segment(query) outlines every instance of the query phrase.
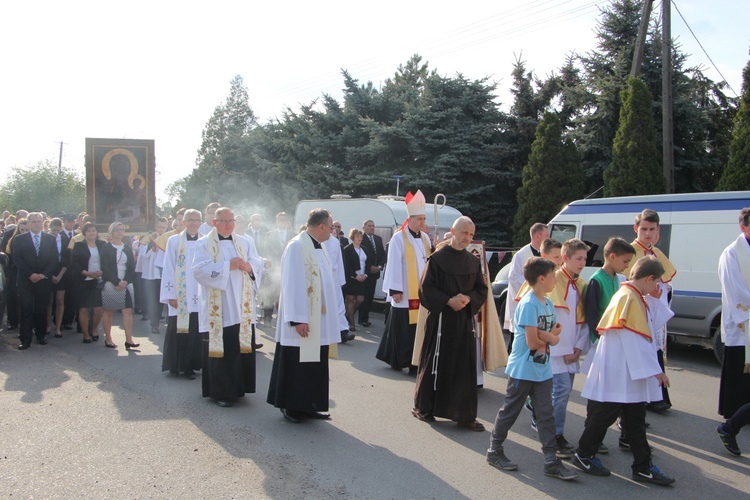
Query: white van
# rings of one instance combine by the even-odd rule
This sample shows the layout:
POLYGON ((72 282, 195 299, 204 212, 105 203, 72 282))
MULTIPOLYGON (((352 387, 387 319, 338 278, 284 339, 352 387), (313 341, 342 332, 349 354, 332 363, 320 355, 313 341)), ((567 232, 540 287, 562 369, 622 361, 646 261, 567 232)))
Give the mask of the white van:
MULTIPOLYGON (((365 220, 373 220, 375 224, 375 233, 382 237, 384 246, 387 246, 392 236, 401 226, 408 216, 403 197, 383 196, 376 198, 351 198, 345 195, 336 195, 329 199, 303 200, 298 203, 295 210, 294 227, 296 229, 306 222, 310 211, 317 208, 326 209, 332 213, 334 220, 340 221, 342 225, 342 230, 347 237, 351 228, 357 228, 361 230, 365 220)), ((455 219, 462 215, 459 211, 446 205, 438 209, 438 232, 441 237, 449 231, 455 219)), ((435 204, 426 203, 426 221, 430 229, 432 239, 435 233, 435 204)), ((375 300, 385 300, 385 294, 381 291, 383 274, 382 272, 375 291, 375 300)))
POLYGON ((666 254, 678 271, 672 282, 673 290, 672 310, 676 313, 668 325, 670 340, 688 344, 696 344, 714 348, 717 357, 724 355, 719 332, 721 308, 721 288, 718 276, 718 260, 724 248, 734 241, 739 234, 738 217, 741 209, 750 206, 750 191, 728 192, 638 196, 580 200, 570 203, 550 221, 550 237, 562 242, 574 237, 581 239, 592 247, 583 276, 586 280, 603 262, 603 247, 609 237, 620 236, 629 241, 635 240, 634 221, 636 215, 647 208, 657 211, 660 218, 660 238, 657 246, 666 254))

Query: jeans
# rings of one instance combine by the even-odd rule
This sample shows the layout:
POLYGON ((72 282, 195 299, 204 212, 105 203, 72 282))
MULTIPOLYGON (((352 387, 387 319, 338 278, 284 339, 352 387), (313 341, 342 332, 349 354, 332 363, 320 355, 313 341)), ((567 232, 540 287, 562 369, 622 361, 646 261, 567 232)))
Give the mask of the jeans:
POLYGON ((552 396, 553 412, 555 424, 555 435, 563 435, 566 417, 567 407, 570 394, 572 390, 575 373, 561 373, 559 374, 554 374, 552 379, 553 383, 552 396))

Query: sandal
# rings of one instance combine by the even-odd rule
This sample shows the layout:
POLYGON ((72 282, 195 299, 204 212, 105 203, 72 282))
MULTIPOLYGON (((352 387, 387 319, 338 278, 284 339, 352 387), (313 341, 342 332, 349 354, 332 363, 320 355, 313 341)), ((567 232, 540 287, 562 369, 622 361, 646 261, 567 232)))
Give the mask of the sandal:
POLYGON ((479 422, 475 420, 474 421, 468 422, 458 422, 458 426, 470 430, 477 432, 481 432, 485 431, 485 427, 479 422))
POLYGON ((421 421, 426 422, 435 422, 435 417, 431 414, 424 412, 423 412, 417 408, 412 408, 411 412, 413 416, 421 421))

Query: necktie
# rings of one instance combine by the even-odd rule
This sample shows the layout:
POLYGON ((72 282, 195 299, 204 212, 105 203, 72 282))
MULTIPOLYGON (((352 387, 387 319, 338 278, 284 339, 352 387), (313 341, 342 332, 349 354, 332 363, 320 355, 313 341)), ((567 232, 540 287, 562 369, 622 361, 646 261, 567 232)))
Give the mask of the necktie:
POLYGON ((40 236, 39 234, 35 234, 34 237, 34 241, 35 251, 37 256, 39 255, 40 241, 40 236))

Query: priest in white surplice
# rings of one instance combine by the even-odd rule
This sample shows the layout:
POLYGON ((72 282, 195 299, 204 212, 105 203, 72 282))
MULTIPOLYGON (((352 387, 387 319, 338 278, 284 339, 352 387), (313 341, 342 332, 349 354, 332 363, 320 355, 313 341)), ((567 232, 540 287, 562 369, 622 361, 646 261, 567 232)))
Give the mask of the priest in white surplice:
POLYGON ((304 418, 329 419, 329 372, 328 361, 329 345, 340 343, 339 306, 341 291, 338 279, 333 272, 329 255, 322 243, 330 237, 333 221, 329 211, 316 209, 310 212, 307 222, 307 229, 288 242, 281 259, 281 288, 276 333, 276 346, 267 402, 279 409, 288 421, 297 423, 304 418))
POLYGON ((231 209, 223 207, 216 210, 213 221, 214 228, 197 242, 193 266, 194 277, 201 286, 201 306, 199 314, 199 330, 203 335, 203 369, 202 380, 203 396, 214 398, 219 406, 231 406, 233 400, 255 391, 255 353, 252 347, 254 324, 254 303, 255 283, 260 280, 264 262, 249 239, 234 234, 234 214, 231 209))
POLYGON ((195 379, 194 370, 202 369, 202 344, 199 329, 200 289, 193 275, 192 268, 202 217, 198 210, 190 209, 180 214, 180 222, 184 228, 183 232, 171 236, 167 241, 163 255, 160 302, 168 305, 168 317, 163 352, 162 371, 167 371, 177 376, 181 371, 187 379, 195 379))
POLYGON ((750 207, 741 209, 739 217, 740 236, 724 250, 719 260, 719 276, 722 286, 722 300, 721 333, 725 348, 721 376, 719 398, 719 413, 728 419, 742 406, 750 401, 750 244, 750 207))

